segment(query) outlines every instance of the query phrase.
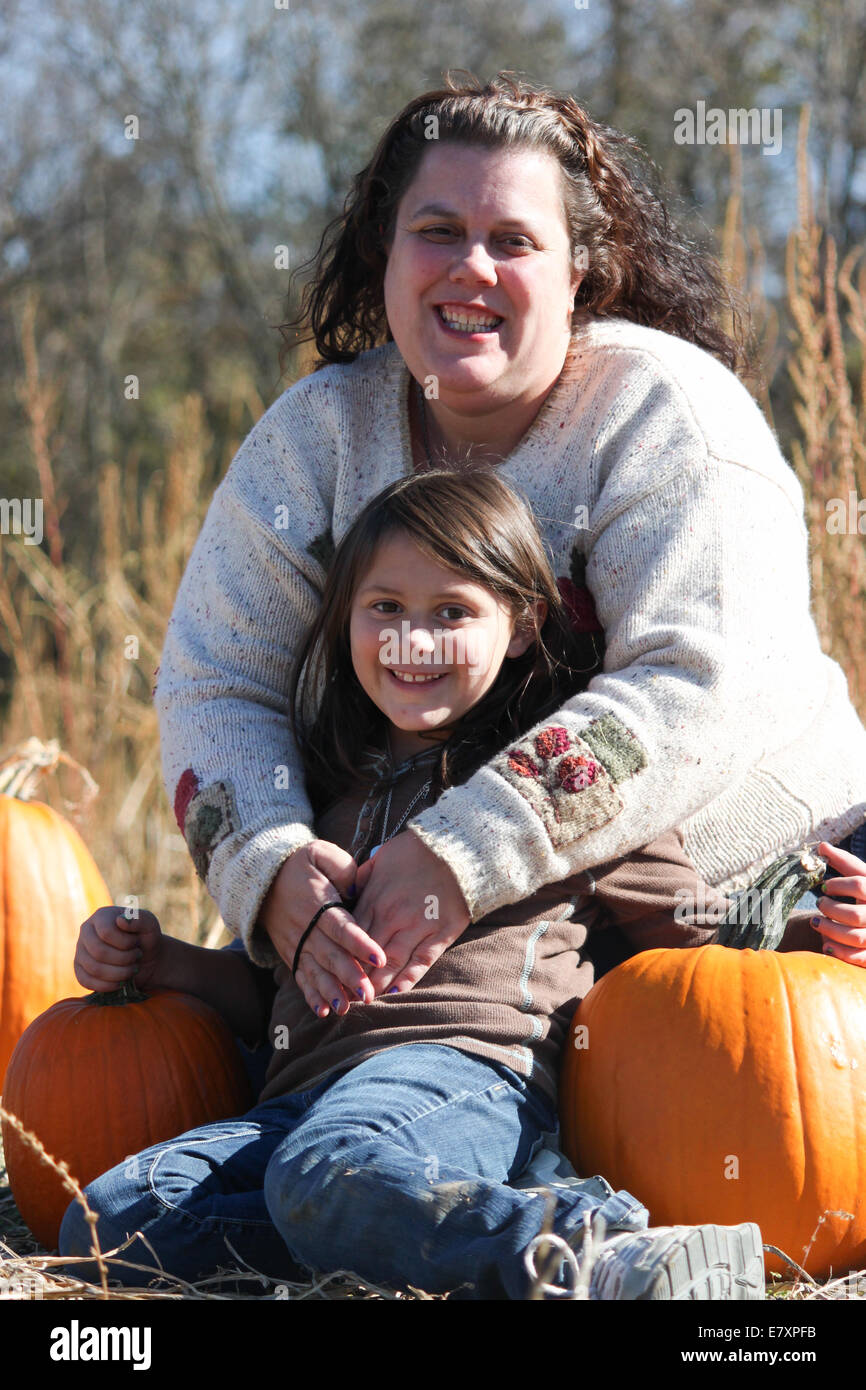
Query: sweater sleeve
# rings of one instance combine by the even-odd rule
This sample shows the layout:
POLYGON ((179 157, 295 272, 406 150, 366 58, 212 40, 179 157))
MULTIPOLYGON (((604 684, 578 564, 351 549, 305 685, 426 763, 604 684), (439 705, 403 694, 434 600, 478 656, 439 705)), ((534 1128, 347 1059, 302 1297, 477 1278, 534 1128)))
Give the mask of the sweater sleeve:
POLYGON ((627 399, 604 456, 596 461, 602 478, 586 537, 587 579, 606 638, 605 668, 584 691, 408 824, 454 872, 473 919, 569 876, 646 845, 705 806, 763 758, 782 716, 789 730, 814 715, 793 700, 792 653, 803 654, 803 617, 808 614, 808 572, 802 494, 754 403, 738 382, 734 407, 744 413, 759 466, 713 453, 687 402, 676 401, 676 384, 657 392, 657 407, 643 400, 641 417, 629 421, 627 399))
POLYGON ((288 391, 252 428, 214 495, 181 582, 166 633, 154 695, 159 720, 163 777, 178 823, 196 867, 230 931, 242 939, 254 964, 273 967, 280 960, 256 916, 280 866, 293 850, 315 838, 311 811, 289 722, 289 671, 298 643, 319 604, 331 534, 335 434, 320 392, 313 409, 307 378, 288 391))

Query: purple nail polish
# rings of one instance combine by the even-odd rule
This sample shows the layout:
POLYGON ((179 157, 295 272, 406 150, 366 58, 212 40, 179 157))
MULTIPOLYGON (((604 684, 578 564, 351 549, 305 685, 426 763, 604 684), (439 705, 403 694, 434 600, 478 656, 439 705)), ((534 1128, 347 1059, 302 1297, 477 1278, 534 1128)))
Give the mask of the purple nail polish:
POLYGON ((335 998, 332 1001, 332 1006, 336 1011, 339 1006, 339 1000, 335 998))
POLYGON ((398 992, 399 992, 399 990, 397 986, 392 985, 387 992, 389 993, 398 992))
POLYGON ((820 916, 813 916, 810 920, 812 926, 818 926, 820 922, 820 916))
POLYGON ((364 998, 364 992, 362 989, 358 988, 356 992, 358 997, 362 999, 364 998))
POLYGON ((368 958, 370 962, 374 964, 374 965, 378 963, 376 956, 371 954, 368 958))

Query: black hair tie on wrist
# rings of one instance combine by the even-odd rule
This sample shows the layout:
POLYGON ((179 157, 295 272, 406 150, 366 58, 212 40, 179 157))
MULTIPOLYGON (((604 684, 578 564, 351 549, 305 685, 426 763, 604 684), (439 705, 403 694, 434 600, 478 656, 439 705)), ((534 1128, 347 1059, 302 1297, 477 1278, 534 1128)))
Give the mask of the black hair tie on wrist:
POLYGON ((292 975, 296 975, 300 954, 303 946, 307 938, 322 915, 328 910, 335 907, 344 907, 343 901, 339 901, 329 902, 321 906, 314 915, 301 937, 295 952, 292 965, 292 975))

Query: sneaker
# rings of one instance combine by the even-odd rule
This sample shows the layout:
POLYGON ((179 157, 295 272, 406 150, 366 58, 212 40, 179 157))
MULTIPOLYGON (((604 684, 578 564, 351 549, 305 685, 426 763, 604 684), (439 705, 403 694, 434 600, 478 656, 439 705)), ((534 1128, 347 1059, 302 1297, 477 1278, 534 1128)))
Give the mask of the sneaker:
POLYGON ((712 1225, 658 1227, 642 1232, 617 1234, 603 1242, 590 1272, 589 1298, 603 1300, 760 1300, 765 1298, 764 1264, 761 1231, 754 1222, 732 1227, 712 1225))
POLYGON ((761 1232, 754 1222, 732 1227, 710 1225, 661 1227, 639 1232, 622 1232, 605 1236, 604 1225, 595 1220, 587 1268, 581 1268, 577 1255, 583 1244, 584 1231, 573 1234, 569 1241, 553 1233, 540 1234, 531 1242, 523 1256, 526 1268, 542 1299, 642 1300, 762 1300, 766 1296, 761 1232), (551 1256, 561 1256, 554 1282, 541 1281, 539 1269, 551 1270, 551 1256))

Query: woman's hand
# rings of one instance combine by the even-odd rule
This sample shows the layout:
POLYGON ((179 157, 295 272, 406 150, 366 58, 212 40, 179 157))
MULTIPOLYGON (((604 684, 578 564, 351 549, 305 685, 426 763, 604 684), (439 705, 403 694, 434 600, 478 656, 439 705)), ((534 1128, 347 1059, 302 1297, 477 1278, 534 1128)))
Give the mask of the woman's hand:
POLYGON ((370 979, 376 994, 411 988, 438 958, 462 933, 469 924, 470 916, 464 897, 451 870, 412 831, 404 831, 385 843, 357 872, 358 901, 355 910, 356 921, 387 950, 387 965, 370 971, 370 979))
POLYGON ((849 963, 866 967, 866 862, 847 852, 822 841, 817 847, 817 852, 828 860, 832 868, 847 876, 826 880, 823 886, 825 895, 818 899, 818 909, 822 915, 811 919, 812 924, 824 937, 823 951, 849 963), (857 899, 855 904, 846 904, 833 901, 836 895, 857 899))
POLYGON ((154 914, 144 909, 131 918, 118 906, 105 906, 98 909, 81 925, 73 963, 76 979, 84 988, 100 992, 112 992, 134 976, 139 988, 157 987, 164 983, 160 976, 165 957, 166 939, 154 914))
MULTIPOLYGON (((350 855, 334 843, 317 839, 295 850, 281 866, 264 900, 258 919, 284 962, 291 968, 297 943, 321 905, 350 897, 358 867, 350 855)), ((371 1001, 375 992, 368 973, 371 966, 387 964, 384 950, 362 929, 347 910, 339 906, 323 913, 303 945, 295 980, 313 1011, 323 1019, 332 1011, 345 1015, 351 1000, 371 1001)))

